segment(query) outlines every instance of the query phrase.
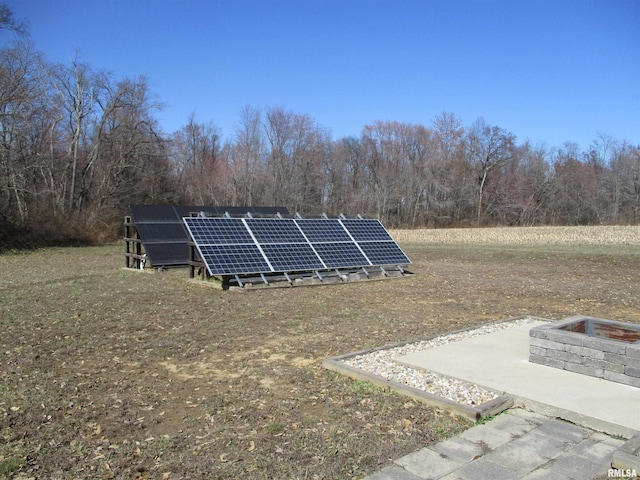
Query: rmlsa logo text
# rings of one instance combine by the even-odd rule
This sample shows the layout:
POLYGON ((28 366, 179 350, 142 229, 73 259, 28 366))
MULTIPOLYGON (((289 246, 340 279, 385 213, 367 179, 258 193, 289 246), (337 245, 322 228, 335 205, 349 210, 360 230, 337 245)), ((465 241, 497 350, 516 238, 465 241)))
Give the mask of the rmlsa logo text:
POLYGON ((611 478, 637 478, 637 471, 634 469, 609 469, 608 472, 608 477, 611 478))

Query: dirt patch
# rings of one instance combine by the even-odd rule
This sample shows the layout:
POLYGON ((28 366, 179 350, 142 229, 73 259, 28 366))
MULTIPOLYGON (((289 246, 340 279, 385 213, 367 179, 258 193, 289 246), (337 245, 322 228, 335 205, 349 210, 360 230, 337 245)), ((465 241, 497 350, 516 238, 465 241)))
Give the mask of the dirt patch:
POLYGON ((243 478, 252 479, 303 478, 333 479, 362 478, 401 456, 468 427, 465 420, 323 369, 320 362, 328 357, 527 314, 556 319, 578 314, 638 323, 640 308, 637 286, 640 275, 640 250, 636 247, 441 245, 415 242, 401 244, 412 260, 413 276, 398 280, 311 288, 303 287, 233 293, 201 288, 186 281, 187 271, 174 270, 149 276, 122 270, 122 247, 52 249, 0 256, 0 359, 0 478, 243 478))

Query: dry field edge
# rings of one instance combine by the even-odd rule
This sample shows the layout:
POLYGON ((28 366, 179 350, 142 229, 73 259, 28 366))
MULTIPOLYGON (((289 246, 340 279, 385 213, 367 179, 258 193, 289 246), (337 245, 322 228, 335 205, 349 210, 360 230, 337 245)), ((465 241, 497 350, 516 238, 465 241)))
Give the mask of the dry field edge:
POLYGON ((549 230, 508 229, 505 234, 520 236, 520 240, 469 241, 473 236, 496 235, 498 229, 462 230, 457 241, 436 240, 434 235, 452 235, 452 230, 391 231, 411 260, 414 274, 399 280, 308 288, 303 287, 237 292, 203 289, 187 281, 187 272, 181 268, 146 276, 124 270, 123 245, 82 248, 61 248, 0 254, 0 478, 69 479, 193 478, 248 479, 359 479, 383 467, 396 458, 469 427, 468 420, 364 382, 351 379, 322 368, 324 359, 414 339, 432 336, 522 315, 558 319, 578 314, 640 323, 640 231, 635 227, 599 227, 588 237, 612 240, 574 240, 572 244, 530 239, 535 233, 549 230))

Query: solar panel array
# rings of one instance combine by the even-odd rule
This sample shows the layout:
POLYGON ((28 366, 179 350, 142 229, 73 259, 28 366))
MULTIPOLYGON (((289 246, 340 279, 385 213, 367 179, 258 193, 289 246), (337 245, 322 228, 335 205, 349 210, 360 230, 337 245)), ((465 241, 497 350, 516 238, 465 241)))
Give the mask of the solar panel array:
POLYGON ((329 269, 365 267, 389 265, 406 265, 412 263, 377 219, 327 219, 258 218, 184 217, 184 222, 202 259, 211 275, 259 274, 281 272, 314 271, 329 269))

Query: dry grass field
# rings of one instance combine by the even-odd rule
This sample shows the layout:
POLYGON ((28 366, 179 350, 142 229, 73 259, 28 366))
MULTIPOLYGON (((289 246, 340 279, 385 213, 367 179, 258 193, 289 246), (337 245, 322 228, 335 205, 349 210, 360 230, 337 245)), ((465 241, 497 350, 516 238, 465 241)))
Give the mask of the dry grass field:
POLYGON ((358 479, 383 467, 393 459, 469 427, 464 419, 322 369, 321 362, 327 357, 526 314, 555 319, 580 314, 640 323, 640 229, 636 227, 602 227, 594 228, 562 228, 392 231, 412 261, 412 275, 394 280, 343 285, 285 288, 239 292, 218 290, 186 281, 187 271, 176 269, 158 274, 124 271, 123 245, 85 248, 65 248, 6 253, 0 256, 0 478, 33 479, 180 479, 195 478, 242 479, 358 479))

